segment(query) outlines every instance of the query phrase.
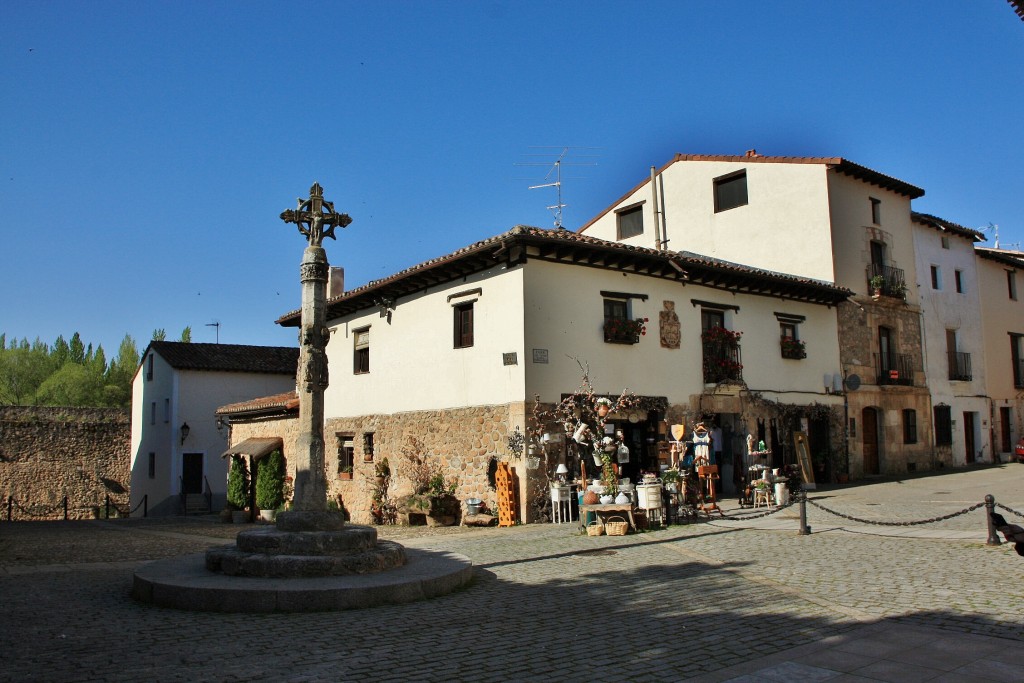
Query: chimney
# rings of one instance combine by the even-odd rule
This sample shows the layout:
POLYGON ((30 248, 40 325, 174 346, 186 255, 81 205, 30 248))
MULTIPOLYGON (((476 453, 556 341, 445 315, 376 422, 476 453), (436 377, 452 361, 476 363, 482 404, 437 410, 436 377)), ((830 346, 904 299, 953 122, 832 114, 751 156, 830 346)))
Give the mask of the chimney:
POLYGON ((330 267, 328 278, 327 298, 330 299, 340 296, 344 293, 344 268, 340 267, 330 267))
POLYGON ((750 149, 745 152, 745 156, 749 158, 755 157, 759 156, 755 149, 750 149))

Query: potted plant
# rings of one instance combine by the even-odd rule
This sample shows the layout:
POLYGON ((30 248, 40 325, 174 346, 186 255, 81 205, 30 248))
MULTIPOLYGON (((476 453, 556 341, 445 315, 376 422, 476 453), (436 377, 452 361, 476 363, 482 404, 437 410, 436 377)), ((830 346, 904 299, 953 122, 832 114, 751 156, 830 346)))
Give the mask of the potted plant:
POLYGON ((260 514, 263 520, 269 522, 274 521, 277 509, 283 501, 284 475, 284 459, 282 454, 279 450, 275 450, 267 456, 257 469, 256 482, 256 503, 260 510, 260 514))
POLYGON ((780 341, 782 357, 788 359, 801 359, 806 358, 806 350, 804 341, 791 337, 783 336, 780 341))
POLYGON ((227 494, 227 502, 232 512, 232 518, 235 523, 243 523, 247 520, 244 511, 247 505, 247 495, 249 488, 249 476, 247 467, 242 457, 238 455, 233 455, 228 477, 227 494))
POLYGON ((679 471, 676 469, 669 469, 661 474, 661 479, 666 491, 675 491, 678 485, 679 477, 679 471))
POLYGON ((353 476, 353 466, 345 466, 340 469, 339 474, 339 479, 344 480, 351 480, 353 476))
POLYGON ((884 277, 881 275, 875 275, 870 278, 869 282, 872 292, 872 298, 876 299, 880 298, 885 281, 884 277))

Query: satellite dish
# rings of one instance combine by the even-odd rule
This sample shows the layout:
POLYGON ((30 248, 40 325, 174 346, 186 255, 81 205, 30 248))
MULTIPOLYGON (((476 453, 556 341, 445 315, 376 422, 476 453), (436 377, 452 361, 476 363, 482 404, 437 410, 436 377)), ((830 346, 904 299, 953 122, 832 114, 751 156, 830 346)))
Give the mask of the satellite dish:
POLYGON ((851 374, 846 377, 845 383, 846 387, 849 391, 856 391, 861 385, 861 381, 860 377, 856 374, 851 374))

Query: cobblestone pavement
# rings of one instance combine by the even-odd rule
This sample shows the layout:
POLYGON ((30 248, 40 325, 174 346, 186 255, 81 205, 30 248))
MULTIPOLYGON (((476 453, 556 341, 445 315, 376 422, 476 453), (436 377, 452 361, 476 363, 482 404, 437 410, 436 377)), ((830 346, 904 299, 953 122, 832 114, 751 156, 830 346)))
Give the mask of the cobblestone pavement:
MULTIPOLYGON (((135 603, 127 596, 133 569, 146 560, 194 552, 231 540, 238 529, 206 518, 0 523, 0 621, 3 625, 0 681, 398 681, 527 680, 547 681, 714 680, 1024 680, 1023 560, 1009 546, 985 547, 984 515, 979 510, 938 524, 929 537, 879 535, 874 528, 834 517, 808 506, 812 535, 796 535, 792 508, 758 520, 699 523, 619 537, 580 535, 574 525, 537 524, 498 530, 381 528, 381 535, 412 547, 445 549, 470 556, 477 568, 477 580, 467 589, 432 601, 338 613, 235 615, 182 612, 135 603), (968 656, 970 669, 953 656, 968 656)), ((923 519, 969 507, 990 491, 1012 509, 1024 511, 1024 465, 998 467, 811 493, 835 510, 876 520, 923 519)))

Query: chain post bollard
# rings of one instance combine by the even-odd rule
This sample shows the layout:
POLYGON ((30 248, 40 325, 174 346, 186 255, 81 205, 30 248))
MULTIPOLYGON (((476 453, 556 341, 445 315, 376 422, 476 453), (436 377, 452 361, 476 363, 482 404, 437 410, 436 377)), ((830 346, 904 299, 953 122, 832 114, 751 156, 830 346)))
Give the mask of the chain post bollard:
POLYGON ((64 496, 62 501, 63 505, 63 520, 68 522, 68 497, 64 496))
POLYGON ((14 502, 13 496, 9 496, 7 504, 7 521, 12 521, 13 505, 13 500, 14 502))
POLYGON ((110 519, 110 497, 107 493, 105 501, 105 519, 110 519))
POLYGON ((995 506, 995 500, 993 495, 987 494, 985 498, 986 517, 988 537, 986 541, 986 545, 993 546, 1001 545, 1001 542, 996 532, 992 516, 995 506))
POLYGON ((799 511, 799 525, 798 535, 809 535, 811 532, 807 524, 806 505, 806 491, 802 491, 800 494, 799 511))

